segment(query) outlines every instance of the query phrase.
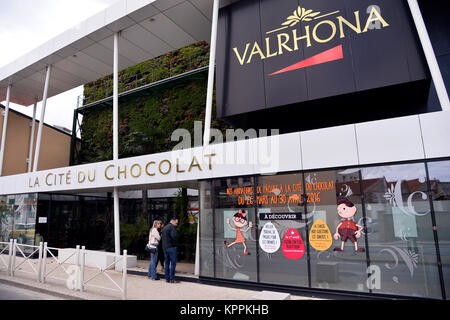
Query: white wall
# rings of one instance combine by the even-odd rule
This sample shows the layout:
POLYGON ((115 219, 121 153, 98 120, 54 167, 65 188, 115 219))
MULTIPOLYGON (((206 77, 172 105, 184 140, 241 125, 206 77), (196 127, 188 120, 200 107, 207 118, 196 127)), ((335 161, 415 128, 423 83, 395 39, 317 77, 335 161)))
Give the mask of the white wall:
POLYGON ((88 190, 118 186, 137 187, 145 185, 158 186, 165 183, 173 182, 180 183, 202 179, 258 174, 272 174, 281 172, 362 165, 443 157, 450 157, 450 111, 439 112, 347 125, 234 142, 162 153, 90 164, 37 172, 0 178, 0 195, 36 192, 69 191, 81 192, 88 190), (117 175, 117 167, 130 169, 134 165, 140 165, 142 169, 134 168, 134 175, 141 174, 134 178, 129 171, 126 177, 122 176, 109 179, 104 175, 107 170, 109 177, 117 175), (80 173, 91 174, 96 171, 95 180, 79 182, 77 178, 80 173), (172 170, 166 174, 158 172, 158 164, 165 160, 162 171, 167 170, 167 161, 171 162, 172 170), (150 167, 154 175, 150 176, 144 173, 144 169, 147 163, 153 163, 150 167), (200 167, 191 165, 194 157, 200 167), (70 183, 66 183, 65 176, 70 173, 70 183), (207 156, 214 153, 214 157, 207 156), (36 179, 40 182, 37 186, 36 179))

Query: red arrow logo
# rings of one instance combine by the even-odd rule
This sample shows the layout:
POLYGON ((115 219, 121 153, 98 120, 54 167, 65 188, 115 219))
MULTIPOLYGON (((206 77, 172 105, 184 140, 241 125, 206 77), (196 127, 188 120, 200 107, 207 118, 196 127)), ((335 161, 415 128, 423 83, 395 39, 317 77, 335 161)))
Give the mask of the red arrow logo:
POLYGON ((325 63, 337 60, 343 59, 343 54, 342 45, 333 48, 329 50, 325 51, 305 60, 301 61, 297 63, 268 75, 271 76, 287 72, 308 67, 325 63))

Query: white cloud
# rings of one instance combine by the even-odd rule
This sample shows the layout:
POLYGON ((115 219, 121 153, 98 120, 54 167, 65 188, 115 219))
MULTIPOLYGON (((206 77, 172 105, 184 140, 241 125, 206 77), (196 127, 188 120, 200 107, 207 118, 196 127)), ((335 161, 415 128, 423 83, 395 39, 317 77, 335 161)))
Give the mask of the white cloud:
MULTIPOLYGON (((56 36, 109 6, 118 0, 16 0, 10 1, 0 0, 0 43, 2 47, 0 51, 0 67, 4 66, 56 36)), ((76 99, 82 92, 82 86, 48 99, 46 109, 45 122, 52 125, 58 125, 72 129, 73 111, 76 106, 76 99)), ((9 107, 32 117, 33 108, 16 105, 11 103, 9 107)), ((40 111, 41 103, 38 103, 38 120, 40 117, 40 111)))

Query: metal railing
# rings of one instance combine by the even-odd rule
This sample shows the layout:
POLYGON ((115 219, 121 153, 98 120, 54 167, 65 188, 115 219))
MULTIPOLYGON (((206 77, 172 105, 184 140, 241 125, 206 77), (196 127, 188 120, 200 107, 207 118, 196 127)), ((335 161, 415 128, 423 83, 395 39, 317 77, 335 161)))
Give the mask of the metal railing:
MULTIPOLYGON (((64 281, 69 289, 83 292, 87 286, 120 292, 123 300, 127 299, 127 250, 123 250, 123 256, 115 256, 114 262, 109 265, 105 268, 98 267, 99 271, 85 280, 86 267, 85 269, 86 253, 85 246, 80 247, 78 244, 74 251, 62 260, 54 255, 52 251, 61 249, 52 247, 48 247, 46 242, 38 244, 40 246, 34 246, 22 244, 18 244, 16 239, 11 239, 10 242, 0 242, 0 258, 0 271, 6 270, 8 275, 14 277, 18 271, 36 276, 36 281, 43 284, 49 279, 54 279, 64 281), (114 265, 117 270, 120 262, 122 271, 122 284, 121 286, 105 271, 114 265), (88 283, 102 274, 117 288, 109 288, 88 283), (68 278, 62 278, 50 275, 58 269, 62 269, 68 278), (47 271, 48 253, 57 265, 50 270, 47 271), (38 253, 37 270, 30 260, 38 253), (21 268, 19 268, 27 262, 32 271, 27 271, 21 268), (17 264, 16 257, 19 253, 24 260, 17 264), (76 264, 70 264, 67 261, 74 256, 76 264), (30 249, 31 253, 27 255, 22 248, 26 248, 30 249), (67 269, 63 264, 69 264, 67 269), (5 252, 8 251, 7 259, 5 252)), ((90 250, 89 255, 96 255, 90 250)))
POLYGON ((121 292, 122 296, 122 299, 126 300, 127 290, 127 250, 123 250, 123 254, 120 258, 116 258, 114 262, 104 268, 97 266, 99 270, 98 272, 86 280, 84 279, 85 271, 85 260, 86 254, 84 245, 81 250, 81 268, 80 289, 83 293, 85 287, 89 284, 87 284, 89 282, 98 276, 102 274, 115 285, 118 289, 113 289, 101 286, 90 284, 89 286, 108 290, 117 291, 121 292), (123 261, 122 262, 122 287, 115 282, 106 272, 106 270, 113 266, 117 268, 119 262, 123 261))
POLYGON ((43 262, 42 275, 41 279, 44 284, 48 277, 49 278, 55 279, 57 280, 68 281, 68 279, 59 278, 54 276, 53 277, 49 277, 49 275, 58 269, 60 268, 68 275, 69 279, 73 274, 66 269, 63 264, 67 262, 70 258, 76 254, 77 254, 77 265, 76 263, 77 268, 79 267, 78 262, 79 264, 78 254, 79 256, 79 247, 77 244, 76 250, 64 260, 60 259, 57 258, 52 252, 52 250, 59 250, 58 248, 50 247, 48 247, 46 242, 44 243, 43 262), (57 266, 51 270, 47 272, 47 260, 48 254, 49 252, 51 257, 57 264, 57 266))
POLYGON ((11 251, 12 245, 12 239, 9 243, 7 242, 0 242, 0 246, 4 246, 5 247, 1 250, 0 251, 0 270, 4 269, 6 268, 8 275, 10 275, 10 271, 11 265, 10 266, 11 259, 12 249, 11 251), (8 257, 6 262, 4 258, 4 253, 7 249, 8 251, 8 257))
POLYGON ((38 246, 27 245, 23 244, 18 244, 16 238, 12 240, 12 255, 10 256, 12 260, 11 262, 10 275, 14 277, 16 270, 24 273, 35 274, 37 282, 40 282, 41 275, 42 259, 42 243, 38 246), (38 251, 38 270, 36 270, 30 260, 30 258, 38 251), (21 252, 20 253, 24 259, 24 260, 16 266, 16 260, 17 252, 21 252), (32 272, 26 271, 20 268, 26 261, 33 271, 32 272), (31 248, 32 252, 27 256, 20 247, 25 248, 31 248))

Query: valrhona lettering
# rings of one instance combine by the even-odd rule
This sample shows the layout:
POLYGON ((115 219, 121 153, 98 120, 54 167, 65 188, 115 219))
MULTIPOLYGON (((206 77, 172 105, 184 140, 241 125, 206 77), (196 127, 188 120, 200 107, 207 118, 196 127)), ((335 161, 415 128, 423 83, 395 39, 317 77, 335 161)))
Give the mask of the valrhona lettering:
MULTIPOLYGON (((325 20, 309 25, 304 26, 302 32, 297 28, 292 29, 290 32, 286 31, 282 31, 296 24, 300 21, 307 22, 314 18, 302 17, 295 11, 293 16, 288 17, 287 21, 283 25, 287 22, 291 22, 289 25, 266 33, 268 35, 262 43, 256 41, 252 43, 248 42, 241 48, 236 47, 232 48, 236 58, 240 65, 249 64, 256 59, 262 60, 282 55, 285 53, 299 50, 303 41, 308 48, 317 43, 321 44, 329 42, 337 37, 344 38, 350 31, 359 35, 368 32, 370 25, 376 22, 380 23, 382 28, 389 27, 389 23, 385 20, 375 7, 372 7, 368 17, 363 21, 364 25, 361 23, 363 19, 359 11, 354 11, 354 18, 350 21, 339 15, 333 20, 325 20)), ((316 15, 313 21, 321 17, 316 15)), ((329 17, 329 14, 323 15, 329 17)))

